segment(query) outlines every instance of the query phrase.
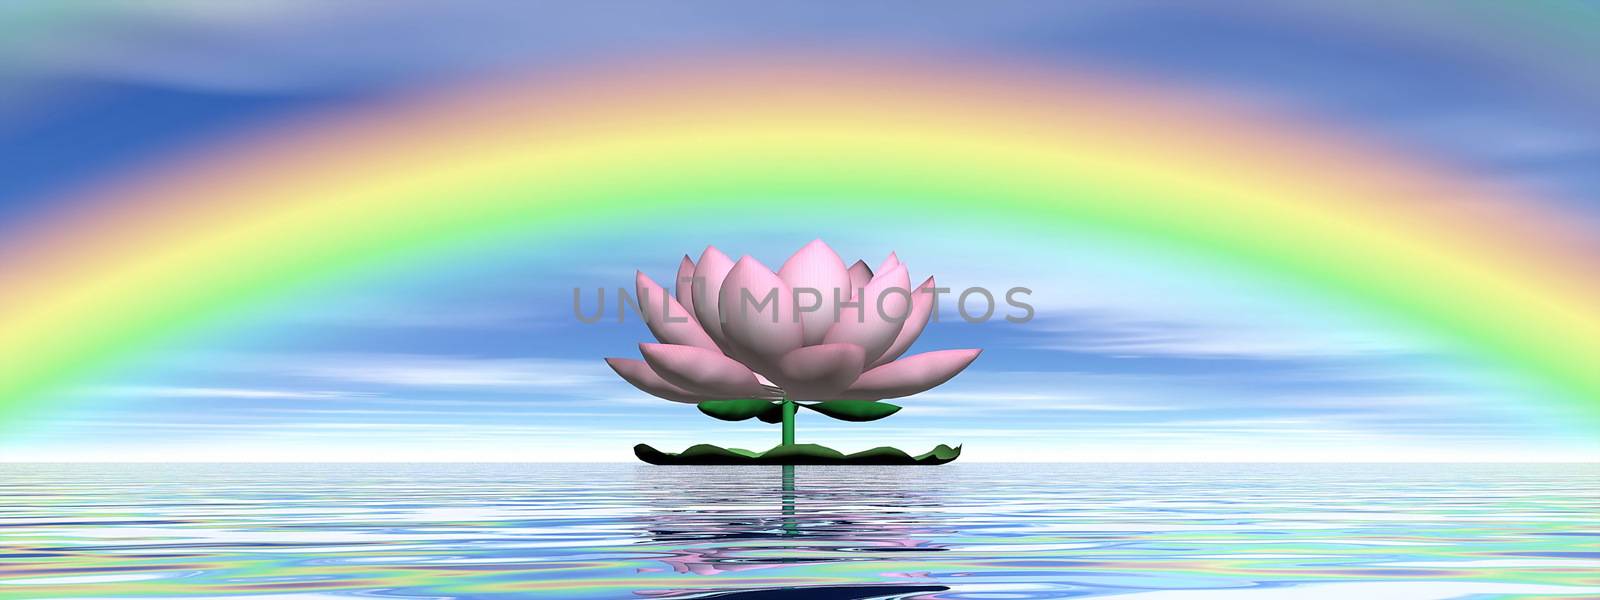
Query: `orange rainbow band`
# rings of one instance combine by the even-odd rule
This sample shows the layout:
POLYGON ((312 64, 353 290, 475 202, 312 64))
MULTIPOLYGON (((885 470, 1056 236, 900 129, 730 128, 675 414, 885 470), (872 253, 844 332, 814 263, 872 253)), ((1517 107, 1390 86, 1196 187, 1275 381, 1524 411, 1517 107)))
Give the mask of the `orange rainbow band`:
POLYGON ((798 58, 757 62, 675 62, 413 98, 239 140, 221 152, 191 157, 96 190, 68 205, 94 208, 56 216, 0 243, 0 410, 10 416, 107 365, 148 351, 173 334, 325 279, 494 235, 536 240, 543 234, 577 228, 691 227, 707 218, 771 221, 792 214, 838 214, 854 221, 892 223, 897 215, 1048 232, 1091 230, 1222 260, 1391 318, 1543 385, 1551 399, 1600 416, 1600 259, 1593 240, 1545 203, 1324 130, 1247 113, 1220 103, 1096 76, 1005 72, 984 66, 798 58))

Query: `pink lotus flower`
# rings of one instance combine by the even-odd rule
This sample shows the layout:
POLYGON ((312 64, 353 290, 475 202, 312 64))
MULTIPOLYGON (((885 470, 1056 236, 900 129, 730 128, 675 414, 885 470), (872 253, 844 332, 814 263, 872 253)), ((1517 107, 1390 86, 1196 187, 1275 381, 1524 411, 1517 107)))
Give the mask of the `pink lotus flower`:
POLYGON ((642 273, 637 274, 637 296, 644 319, 659 343, 639 344, 644 360, 606 358, 607 363, 624 379, 641 390, 664 399, 690 403, 724 399, 873 400, 910 396, 940 385, 966 368, 981 353, 978 349, 941 350, 900 358, 922 332, 934 307, 932 276, 913 289, 906 266, 892 253, 875 271, 860 260, 847 268, 837 254, 819 239, 793 254, 776 273, 748 255, 735 262, 714 247, 708 247, 697 262, 685 256, 680 264, 675 297, 642 273))

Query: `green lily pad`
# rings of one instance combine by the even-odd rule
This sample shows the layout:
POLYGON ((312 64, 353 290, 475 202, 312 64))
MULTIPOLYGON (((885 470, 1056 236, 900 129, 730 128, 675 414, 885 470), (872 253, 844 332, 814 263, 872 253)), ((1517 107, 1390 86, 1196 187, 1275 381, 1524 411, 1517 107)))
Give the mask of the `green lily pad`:
POLYGON ((899 411, 902 407, 895 405, 877 401, 859 400, 836 400, 801 405, 836 419, 854 422, 866 422, 885 418, 899 411))
POLYGON ((783 421, 783 406, 782 402, 772 402, 766 410, 756 415, 756 418, 768 424, 781 424, 783 421))
POLYGON ((847 455, 825 446, 814 444, 781 445, 760 453, 722 448, 711 444, 697 444, 679 453, 664 453, 644 443, 634 446, 635 455, 642 461, 656 465, 938 465, 957 460, 962 448, 940 444, 931 451, 915 456, 891 447, 880 447, 847 455))
POLYGON ((753 399, 731 399, 729 400, 711 400, 698 403, 697 408, 703 413, 714 418, 727 421, 740 421, 755 417, 759 417, 773 408, 777 408, 781 420, 781 406, 776 403, 767 400, 753 399))

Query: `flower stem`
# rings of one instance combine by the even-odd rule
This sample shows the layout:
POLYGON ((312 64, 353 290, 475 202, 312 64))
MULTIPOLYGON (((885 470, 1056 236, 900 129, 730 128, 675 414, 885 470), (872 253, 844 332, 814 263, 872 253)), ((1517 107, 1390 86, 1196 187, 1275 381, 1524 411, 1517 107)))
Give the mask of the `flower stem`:
POLYGON ((782 446, 789 446, 795 444, 795 425, 796 403, 786 398, 782 401, 782 446))

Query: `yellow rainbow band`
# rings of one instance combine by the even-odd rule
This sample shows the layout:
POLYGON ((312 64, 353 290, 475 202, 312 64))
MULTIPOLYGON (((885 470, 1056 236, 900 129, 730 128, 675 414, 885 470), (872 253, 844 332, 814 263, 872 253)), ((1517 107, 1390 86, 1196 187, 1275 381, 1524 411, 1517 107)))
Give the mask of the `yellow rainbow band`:
POLYGON ((334 274, 391 262, 486 236, 538 234, 577 228, 691 227, 707 218, 774 221, 797 211, 885 223, 905 215, 1042 231, 1089 229, 1216 258, 1391 317, 1540 383, 1591 418, 1600 413, 1600 265, 1593 241, 1535 198, 1482 186, 1458 174, 1327 132, 1104 78, 1002 72, 970 66, 793 59, 756 64, 680 62, 411 99, 356 115, 338 115, 240 141, 227 152, 186 159, 76 199, 96 209, 54 218, 0 244, 0 397, 7 416, 115 360, 135 356, 175 332, 334 274))

